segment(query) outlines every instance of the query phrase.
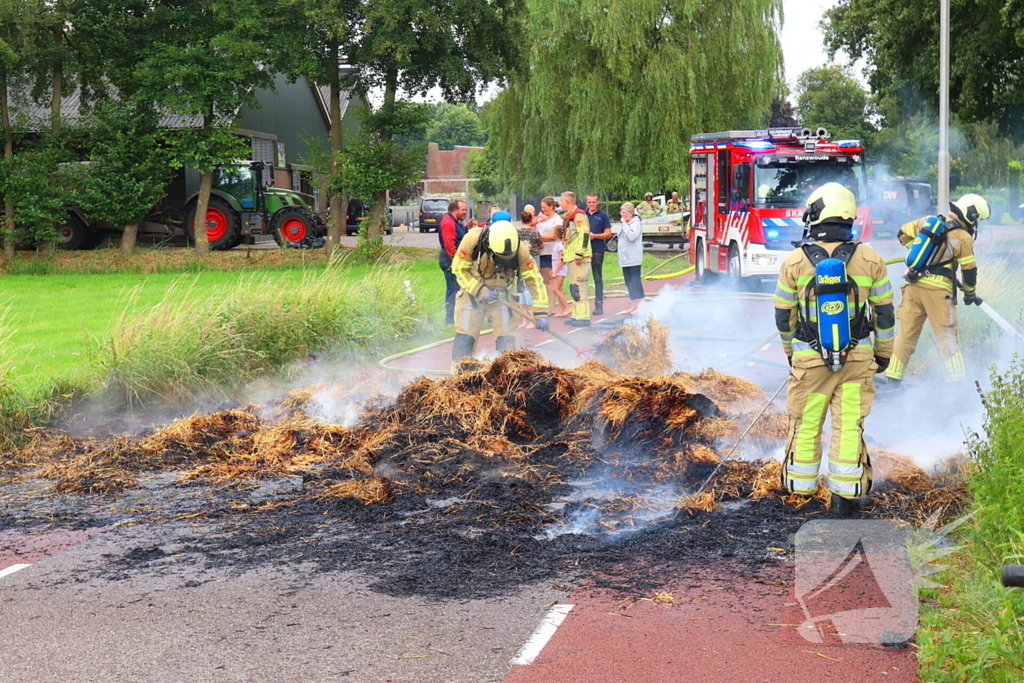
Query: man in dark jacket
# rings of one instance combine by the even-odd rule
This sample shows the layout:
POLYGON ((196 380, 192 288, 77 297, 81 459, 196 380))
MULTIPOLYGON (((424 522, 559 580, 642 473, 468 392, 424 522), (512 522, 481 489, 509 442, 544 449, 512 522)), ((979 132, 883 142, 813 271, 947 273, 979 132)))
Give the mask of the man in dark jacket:
POLYGON ((440 246, 438 262, 445 276, 446 286, 445 306, 446 316, 446 324, 454 324, 454 312, 456 295, 459 289, 457 281, 451 270, 452 262, 457 248, 468 231, 465 224, 468 208, 466 202, 459 200, 453 200, 448 207, 448 212, 442 219, 438 235, 440 246))
POLYGON ((606 240, 611 239, 613 235, 609 215, 603 210, 599 209, 599 198, 597 194, 592 193, 587 196, 586 202, 588 218, 590 223, 590 235, 592 250, 592 259, 591 264, 595 287, 595 305, 593 315, 602 315, 604 294, 603 281, 603 262, 606 249, 606 240))

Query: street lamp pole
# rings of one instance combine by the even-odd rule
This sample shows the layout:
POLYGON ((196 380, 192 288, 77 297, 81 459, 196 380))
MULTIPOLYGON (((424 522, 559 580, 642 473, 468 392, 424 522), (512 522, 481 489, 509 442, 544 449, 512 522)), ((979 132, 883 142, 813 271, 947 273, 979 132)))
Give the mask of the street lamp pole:
POLYGON ((938 210, 944 214, 948 209, 950 199, 949 176, 949 169, 950 161, 948 143, 949 89, 949 0, 940 0, 940 77, 939 110, 939 142, 938 165, 938 210))

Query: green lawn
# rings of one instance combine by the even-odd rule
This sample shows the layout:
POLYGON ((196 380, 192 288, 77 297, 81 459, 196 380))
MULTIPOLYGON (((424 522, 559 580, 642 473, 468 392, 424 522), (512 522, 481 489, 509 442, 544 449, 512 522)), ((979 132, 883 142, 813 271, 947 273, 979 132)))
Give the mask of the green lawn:
MULTIPOLYGON (((9 361, 16 384, 25 389, 33 389, 57 377, 70 376, 88 366, 88 351, 106 339, 114 325, 133 297, 139 310, 160 303, 172 285, 195 282, 205 288, 231 290, 239 281, 255 276, 252 271, 227 272, 210 270, 197 273, 34 275, 1 275, 0 311, 7 310, 2 324, 11 335, 9 345, 0 354, 0 361, 9 361)), ((444 282, 433 253, 424 251, 423 258, 406 263, 413 289, 423 309, 432 319, 439 319, 443 309, 444 282)), ((297 283, 306 271, 298 268, 257 271, 297 283)), ((604 268, 606 281, 621 278, 616 255, 608 254, 604 268)), ((371 266, 348 266, 345 272, 356 280, 371 273, 371 266)), ((685 259, 677 259, 658 273, 674 272, 687 266, 685 259)), ((644 270, 649 271, 664 260, 646 254, 644 270)))

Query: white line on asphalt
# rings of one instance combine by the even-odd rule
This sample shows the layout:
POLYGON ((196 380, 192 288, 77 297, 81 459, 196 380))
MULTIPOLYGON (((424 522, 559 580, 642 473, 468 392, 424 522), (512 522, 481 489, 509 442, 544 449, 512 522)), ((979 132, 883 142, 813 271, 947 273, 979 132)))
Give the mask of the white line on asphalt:
POLYGON ((773 344, 769 343, 765 345, 759 350, 763 351, 766 351, 770 349, 772 345, 773 344))
POLYGON ((529 665, 533 663, 573 607, 571 604, 556 604, 549 611, 541 623, 511 662, 513 666, 518 665, 529 665))
POLYGON ((0 570, 0 578, 4 577, 31 566, 31 564, 26 564, 22 563, 12 565, 4 569, 0 570))

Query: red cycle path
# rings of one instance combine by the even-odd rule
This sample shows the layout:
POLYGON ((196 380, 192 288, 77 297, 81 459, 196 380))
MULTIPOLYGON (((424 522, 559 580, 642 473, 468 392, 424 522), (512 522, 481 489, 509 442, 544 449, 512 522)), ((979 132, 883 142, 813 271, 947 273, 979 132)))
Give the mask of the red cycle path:
MULTIPOLYGON (((680 580, 664 590, 672 595, 673 604, 628 600, 612 593, 579 590, 566 601, 575 606, 533 664, 514 667, 503 683, 787 683, 791 681, 810 681, 910 683, 917 680, 915 649, 890 650, 876 645, 844 644, 833 629, 827 629, 823 644, 810 642, 799 634, 804 615, 795 603, 792 566, 772 566, 750 575, 736 569, 680 569, 680 580)), ((865 587, 850 578, 855 590, 845 598, 850 605, 863 604, 865 587)))

